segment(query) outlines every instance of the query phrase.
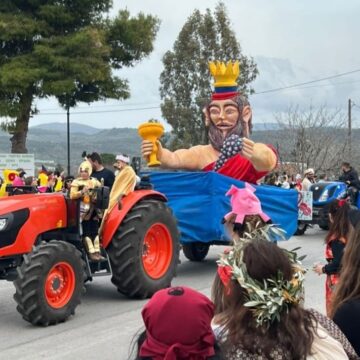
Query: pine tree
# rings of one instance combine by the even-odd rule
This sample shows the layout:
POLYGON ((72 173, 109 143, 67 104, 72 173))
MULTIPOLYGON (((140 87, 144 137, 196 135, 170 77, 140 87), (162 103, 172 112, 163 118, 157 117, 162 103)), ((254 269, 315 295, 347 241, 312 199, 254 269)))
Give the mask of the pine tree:
POLYGON ((153 44, 159 25, 158 18, 140 13, 135 17, 130 17, 129 11, 122 11, 113 19, 106 17, 112 5, 112 0, 0 0, 0 117, 6 118, 1 124, 3 129, 12 134, 11 140, 13 153, 27 153, 26 141, 30 116, 38 112, 34 105, 34 99, 55 96, 64 108, 73 107, 79 102, 92 102, 109 98, 124 99, 130 97, 127 81, 114 75, 113 70, 133 66, 153 50, 153 44))
POLYGON ((161 105, 162 115, 173 128, 173 137, 172 148, 187 147, 198 144, 206 144, 208 140, 202 110, 211 95, 212 80, 209 73, 208 64, 209 59, 226 61, 239 59, 240 63, 240 75, 238 80, 239 88, 245 95, 252 91, 248 84, 254 80, 258 72, 253 59, 243 55, 239 43, 231 26, 224 4, 220 2, 216 7, 213 13, 208 8, 203 15, 196 9, 187 20, 179 34, 172 51, 167 51, 163 58, 164 69, 160 76, 160 94, 163 101, 161 105))

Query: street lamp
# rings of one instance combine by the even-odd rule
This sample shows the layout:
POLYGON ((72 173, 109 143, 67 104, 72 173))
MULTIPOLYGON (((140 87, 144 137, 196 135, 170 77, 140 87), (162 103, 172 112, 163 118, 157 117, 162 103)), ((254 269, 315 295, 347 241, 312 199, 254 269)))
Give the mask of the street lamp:
MULTIPOLYGON (((98 91, 94 88, 87 86, 76 92, 64 95, 66 100, 67 122, 67 171, 70 176, 70 157, 71 159, 70 152, 70 107, 76 106, 77 102, 80 101, 87 102, 88 104, 93 101, 94 95, 98 95, 98 91)), ((94 99, 97 100, 97 98, 94 99)))
POLYGON ((67 104, 67 174, 69 177, 70 173, 70 103, 68 99, 67 104))

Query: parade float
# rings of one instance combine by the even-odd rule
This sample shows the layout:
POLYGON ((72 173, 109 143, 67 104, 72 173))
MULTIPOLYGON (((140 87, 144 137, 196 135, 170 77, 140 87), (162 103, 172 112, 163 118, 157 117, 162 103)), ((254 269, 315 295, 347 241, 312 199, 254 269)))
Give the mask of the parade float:
POLYGON ((229 198, 224 196, 232 184, 242 189, 248 182, 256 187, 256 196, 260 199, 263 209, 271 218, 272 222, 285 230, 288 238, 296 232, 298 220, 297 191, 256 185, 265 175, 276 168, 278 160, 276 150, 270 145, 255 142, 250 139, 252 124, 252 111, 248 98, 238 91, 237 81, 240 74, 239 61, 220 62, 209 62, 209 70, 214 79, 214 90, 208 103, 204 106, 205 124, 208 130, 209 144, 199 145, 173 151, 166 149, 156 137, 146 137, 140 129, 146 128, 146 124, 139 125, 139 133, 142 138, 142 156, 153 162, 156 156, 156 164, 161 164, 159 170, 153 169, 153 165, 149 166, 152 170, 146 173, 155 189, 165 194, 178 221, 181 243, 185 256, 191 260, 198 261, 205 258, 211 244, 229 244, 229 239, 221 222, 223 215, 230 210, 229 198))

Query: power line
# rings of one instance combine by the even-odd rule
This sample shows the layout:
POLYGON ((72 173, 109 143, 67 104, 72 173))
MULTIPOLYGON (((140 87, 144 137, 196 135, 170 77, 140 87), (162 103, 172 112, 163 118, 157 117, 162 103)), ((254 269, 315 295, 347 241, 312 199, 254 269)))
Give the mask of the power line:
MULTIPOLYGON (((284 89, 287 91, 300 90, 312 88, 326 87, 329 86, 337 86, 351 84, 355 83, 359 83, 360 81, 360 80, 355 80, 357 81, 340 82, 327 84, 321 84, 317 85, 305 86, 296 88, 284 89)), ((261 93, 256 93, 252 95, 260 94, 261 93)))
MULTIPOLYGON (((270 93, 287 90, 298 88, 300 90, 310 88, 341 85, 345 84, 358 82, 358 81, 338 83, 332 84, 326 84, 303 87, 302 86, 336 78, 359 72, 360 72, 360 69, 350 71, 318 79, 295 84, 278 88, 271 89, 254 93, 253 95, 258 95, 270 93)), ((111 113, 115 112, 134 111, 138 111, 155 109, 159 109, 160 105, 156 106, 152 106, 139 108, 131 108, 111 110, 95 111, 77 111, 72 112, 72 115, 81 114, 111 113)), ((119 106, 119 107, 132 105, 128 104, 117 104, 115 105, 109 105, 95 106, 96 108, 105 107, 110 107, 119 106)), ((62 115, 65 113, 61 112, 47 113, 42 112, 38 114, 38 116, 45 115, 62 115)), ((137 103, 140 104, 155 104, 154 102, 152 103, 137 103)))
MULTIPOLYGON (((94 108, 101 108, 120 107, 128 106, 147 105, 154 105, 154 106, 158 104, 157 102, 146 102, 144 103, 138 103, 118 104, 96 105, 91 105, 93 109, 94 108)), ((308 86, 300 87, 299 90, 311 88, 322 87, 335 86, 351 84, 360 82, 360 80, 356 80, 354 81, 338 82, 334 83, 308 86)), ((58 108, 45 108, 47 109, 43 109, 40 111, 45 111, 58 110, 58 108)), ((80 106, 76 108, 79 109, 85 109, 88 107, 84 106, 80 106)), ((286 89, 289 90, 298 90, 295 88, 291 88, 293 89, 286 89)), ((126 109, 122 110, 118 110, 121 111, 129 111, 126 109)), ((261 93, 256 93, 252 95, 260 94, 261 93)), ((137 108, 133 109, 137 111, 137 108)))
MULTIPOLYGON (((71 112, 71 115, 83 114, 87 114, 106 113, 118 112, 131 111, 149 110, 151 109, 159 109, 160 107, 161 106, 156 106, 154 107, 149 107, 130 109, 123 109, 111 110, 95 111, 77 112, 71 112)), ((44 115, 64 115, 64 112, 57 112, 55 113, 41 113, 37 114, 37 116, 44 115)))
POLYGON ((254 93, 253 95, 262 94, 273 92, 281 91, 283 90, 301 86, 313 83, 340 77, 344 76, 358 72, 360 72, 360 69, 356 69, 358 70, 355 70, 326 77, 318 79, 295 84, 283 87, 271 89, 259 92, 254 93))
MULTIPOLYGON (((159 103, 154 101, 152 102, 138 102, 134 103, 118 104, 112 104, 96 105, 91 105, 92 108, 100 108, 107 107, 105 108, 116 107, 133 106, 144 105, 142 106, 149 105, 157 104, 159 103)), ((49 108, 41 109, 41 111, 48 111, 57 110, 60 108, 58 107, 56 108, 49 108)), ((79 105, 77 108, 78 109, 85 109, 88 107, 79 105)))

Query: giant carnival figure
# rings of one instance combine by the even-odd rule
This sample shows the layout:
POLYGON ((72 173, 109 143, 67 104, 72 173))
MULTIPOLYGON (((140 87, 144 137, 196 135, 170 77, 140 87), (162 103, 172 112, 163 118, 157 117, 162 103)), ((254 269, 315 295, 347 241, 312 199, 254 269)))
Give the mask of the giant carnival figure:
POLYGON ((239 75, 239 61, 226 63, 220 62, 209 62, 210 71, 215 80, 214 87, 214 92, 211 97, 211 101, 207 104, 203 111, 205 115, 205 123, 208 128, 208 133, 210 144, 206 145, 197 145, 187 149, 180 149, 173 152, 162 147, 160 141, 155 144, 148 140, 143 140, 141 149, 143 157, 146 158, 155 150, 162 167, 172 169, 214 171, 233 178, 251 183, 255 183, 261 178, 276 167, 277 161, 277 155, 274 149, 267 145, 254 142, 248 138, 252 128, 252 110, 246 97, 239 92, 236 81, 239 75))

